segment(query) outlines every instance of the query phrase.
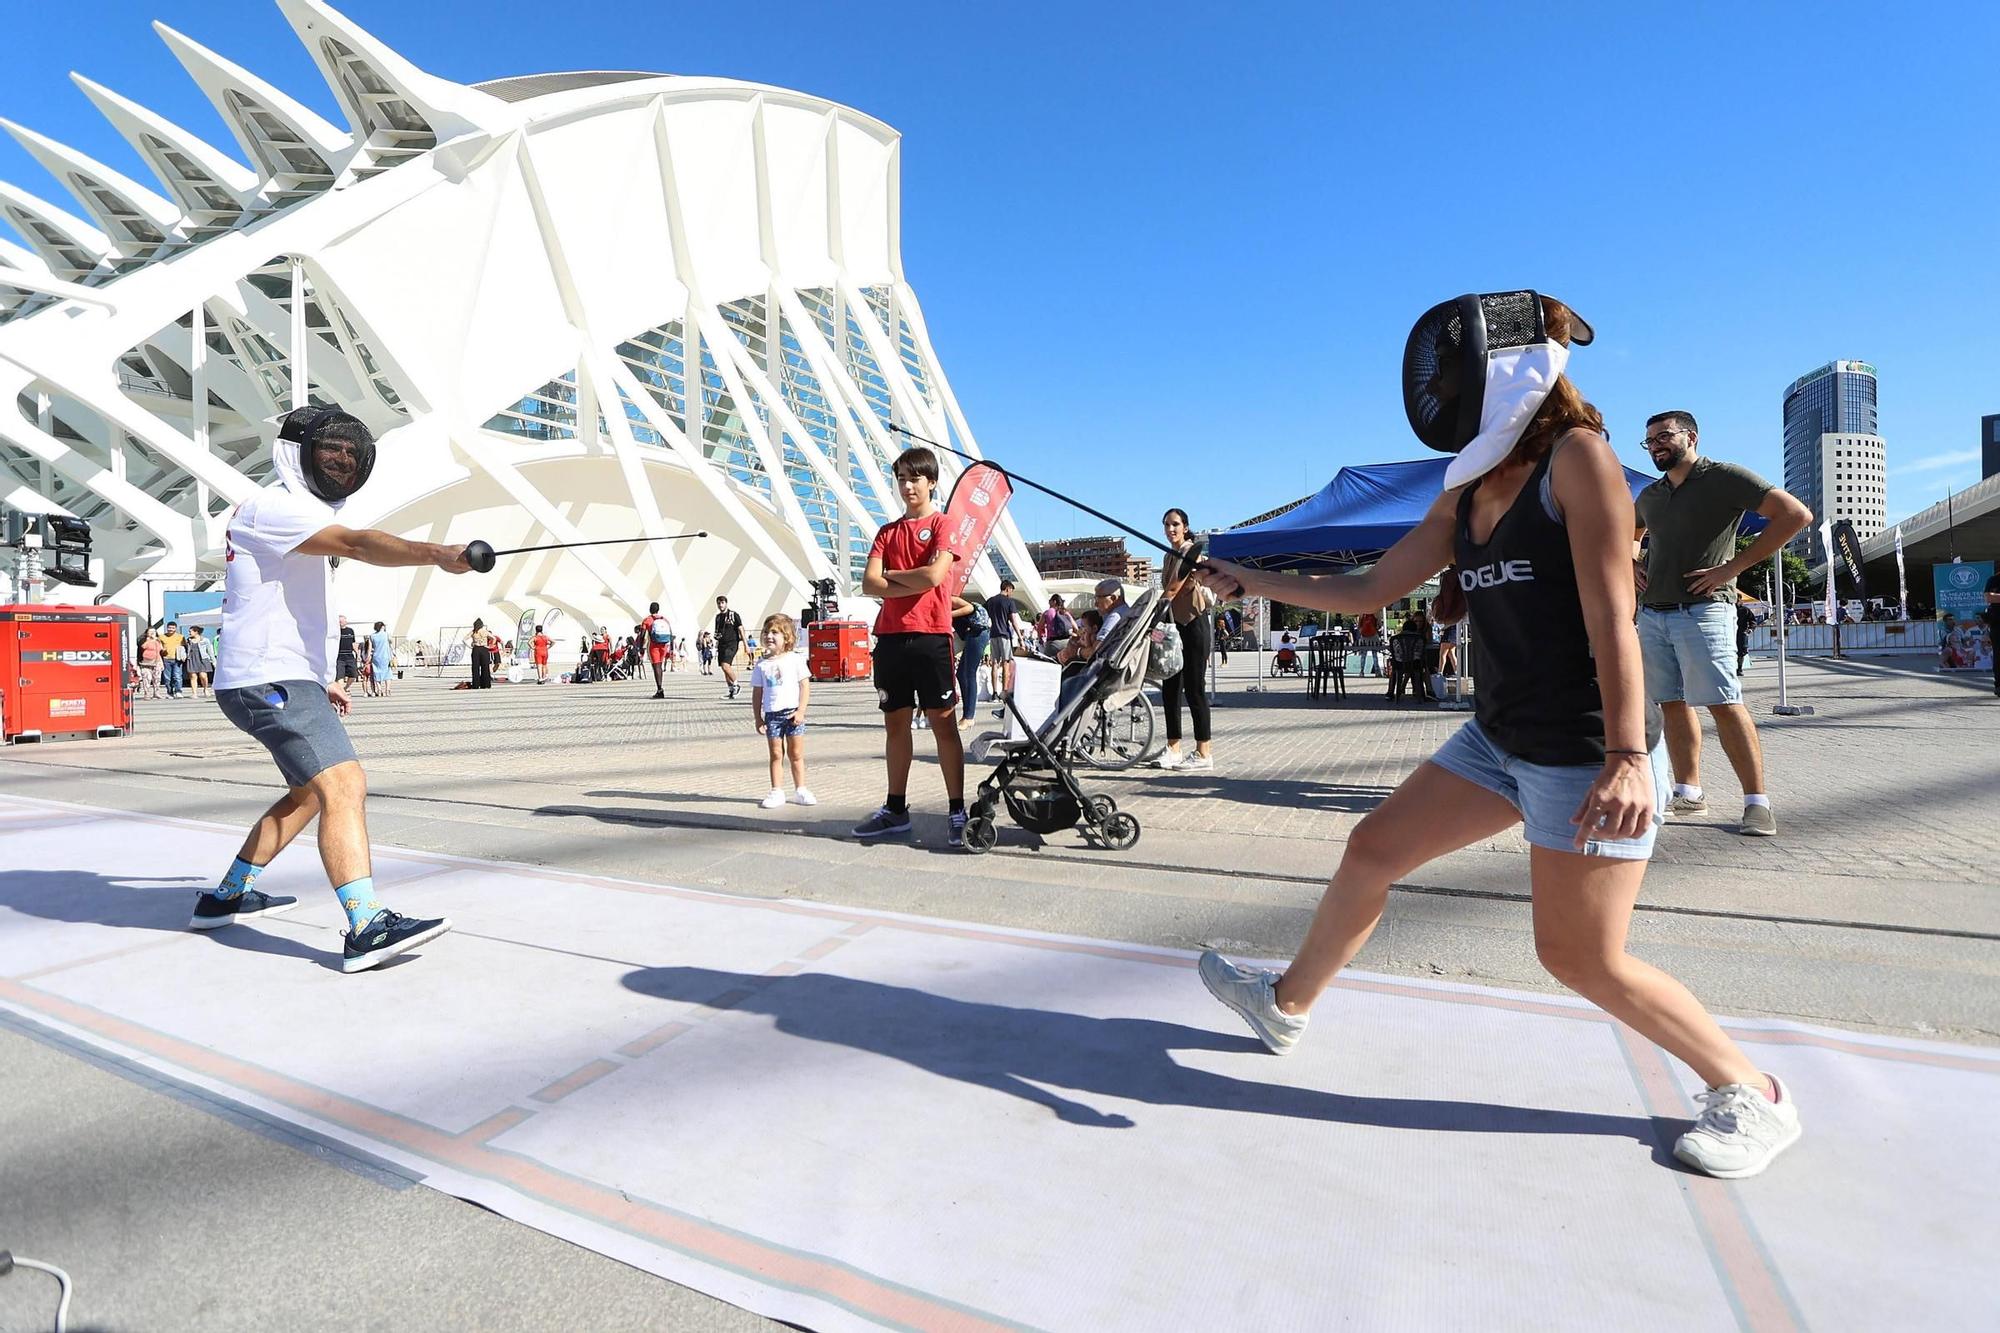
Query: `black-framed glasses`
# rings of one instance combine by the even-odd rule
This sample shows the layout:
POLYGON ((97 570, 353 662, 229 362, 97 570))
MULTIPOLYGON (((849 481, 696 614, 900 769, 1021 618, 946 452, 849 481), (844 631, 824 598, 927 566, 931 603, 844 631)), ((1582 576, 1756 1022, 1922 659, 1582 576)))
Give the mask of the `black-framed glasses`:
POLYGON ((1686 430, 1682 428, 1676 428, 1654 435, 1649 435, 1643 438, 1642 445, 1649 450, 1672 439, 1677 436, 1687 434, 1686 430))

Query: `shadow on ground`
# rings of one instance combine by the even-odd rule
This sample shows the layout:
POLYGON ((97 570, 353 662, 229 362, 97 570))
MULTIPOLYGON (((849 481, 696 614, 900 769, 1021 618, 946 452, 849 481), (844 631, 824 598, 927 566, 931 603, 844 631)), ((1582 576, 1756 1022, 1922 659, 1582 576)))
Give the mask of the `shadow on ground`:
POLYGON ((678 965, 635 970, 622 983, 640 994, 715 1010, 767 1014, 782 1034, 869 1052, 942 1077, 1044 1106, 1066 1124, 1127 1129, 1135 1123, 1122 1113, 1104 1112, 1051 1091, 1051 1087, 1152 1105, 1269 1115, 1432 1133, 1591 1135, 1630 1140, 1647 1148, 1662 1165, 1672 1162, 1667 1146, 1686 1122, 1451 1100, 1360 1096, 1239 1079, 1181 1065, 1171 1055, 1175 1050, 1234 1052, 1248 1061, 1271 1059, 1252 1038, 1148 1019, 1109 1018, 957 1000, 916 989, 819 973, 773 977, 678 965))

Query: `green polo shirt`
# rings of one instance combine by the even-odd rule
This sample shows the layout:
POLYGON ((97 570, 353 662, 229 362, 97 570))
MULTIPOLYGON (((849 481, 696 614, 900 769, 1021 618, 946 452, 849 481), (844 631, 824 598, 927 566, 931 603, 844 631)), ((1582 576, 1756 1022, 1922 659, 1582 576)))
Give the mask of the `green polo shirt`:
POLYGON ((1685 480, 1677 488, 1665 477, 1644 489, 1635 500, 1638 524, 1647 531, 1647 590, 1639 596, 1641 606, 1668 607, 1701 601, 1736 602, 1737 596, 1734 580, 1701 598, 1686 587, 1689 572, 1721 565, 1735 557, 1735 538, 1744 512, 1755 510, 1773 487, 1745 467, 1698 456, 1685 480))

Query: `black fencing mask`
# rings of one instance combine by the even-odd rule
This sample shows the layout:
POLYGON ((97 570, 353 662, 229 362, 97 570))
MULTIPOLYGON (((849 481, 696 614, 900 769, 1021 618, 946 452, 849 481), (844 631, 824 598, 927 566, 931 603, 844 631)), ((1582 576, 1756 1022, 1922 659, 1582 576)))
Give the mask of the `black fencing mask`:
MULTIPOLYGON (((1403 366, 1404 402, 1412 430, 1427 447, 1456 455, 1444 478, 1448 489, 1472 481, 1505 459, 1531 422, 1566 365, 1569 347, 1548 334, 1541 297, 1531 290, 1457 297, 1432 308, 1417 321, 1406 344, 1403 366)), ((1572 313, 1571 343, 1587 345, 1595 335, 1589 325, 1572 313)))
MULTIPOLYGON (((296 447, 296 477, 312 495, 330 504, 339 505, 358 491, 368 480, 376 460, 376 442, 362 421, 338 407, 314 407, 295 409, 283 418, 278 438, 281 464, 283 447, 288 443, 296 447)), ((280 467, 281 474, 290 482, 293 470, 280 467)))

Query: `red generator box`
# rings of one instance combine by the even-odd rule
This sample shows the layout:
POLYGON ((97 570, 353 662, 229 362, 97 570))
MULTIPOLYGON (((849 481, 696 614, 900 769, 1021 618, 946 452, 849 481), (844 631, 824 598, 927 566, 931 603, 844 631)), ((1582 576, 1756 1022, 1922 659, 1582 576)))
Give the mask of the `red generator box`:
POLYGON ((836 620, 815 622, 807 627, 808 665, 812 680, 816 682, 869 679, 872 675, 872 654, 868 625, 859 621, 836 620))
POLYGON ((125 613, 110 608, 16 604, 0 606, 0 739, 9 744, 77 733, 101 737, 125 734, 131 727, 134 706, 127 667, 130 650, 125 613))

